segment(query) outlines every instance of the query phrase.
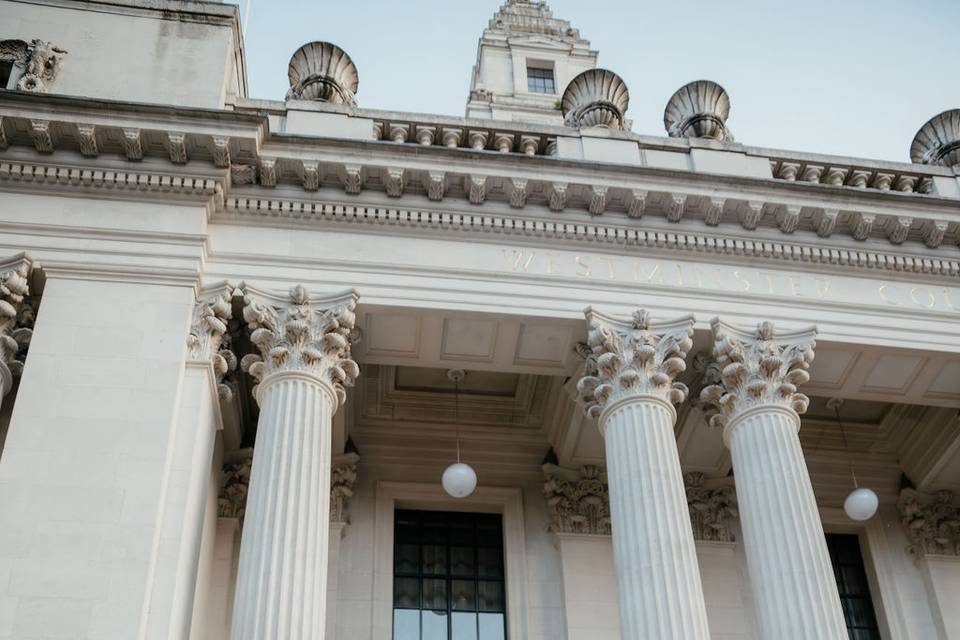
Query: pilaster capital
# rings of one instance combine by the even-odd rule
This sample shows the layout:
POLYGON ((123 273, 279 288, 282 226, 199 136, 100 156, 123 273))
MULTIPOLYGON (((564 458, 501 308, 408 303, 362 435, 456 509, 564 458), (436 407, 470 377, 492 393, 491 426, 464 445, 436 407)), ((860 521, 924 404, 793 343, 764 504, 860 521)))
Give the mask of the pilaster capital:
POLYGON ((227 283, 201 290, 194 308, 190 331, 187 338, 188 360, 196 362, 211 362, 213 369, 219 397, 227 402, 232 396, 233 390, 222 381, 226 375, 237 368, 237 359, 230 346, 231 338, 228 332, 228 323, 233 318, 232 307, 233 286, 227 283))
POLYGON ((601 467, 593 465, 585 465, 578 470, 566 469, 553 464, 543 464, 544 482, 543 492, 551 520, 549 530, 559 533, 611 535, 611 521, 609 501, 608 484, 605 470, 601 467))
POLYGON ((728 483, 728 479, 723 479, 721 484, 706 479, 703 473, 693 472, 684 475, 685 490, 694 538, 698 540, 717 542, 736 542, 732 529, 732 523, 738 516, 735 488, 728 483))
POLYGON ((32 259, 24 252, 0 263, 0 397, 6 394, 12 383, 12 377, 19 374, 23 364, 19 355, 29 342, 32 334, 32 322, 24 323, 23 312, 28 311, 32 321, 32 308, 25 307, 25 299, 29 294, 29 277, 33 266, 32 259))
POLYGON ((673 379, 686 368, 685 358, 692 345, 694 318, 690 315, 668 322, 652 324, 649 312, 638 308, 630 319, 619 319, 607 316, 588 308, 585 313, 588 325, 588 345, 590 352, 585 363, 584 374, 576 386, 588 416, 597 418, 606 407, 631 397, 654 396, 668 403, 681 403, 687 397, 687 386, 673 379))
POLYGON ((353 487, 358 475, 357 466, 361 456, 355 453, 347 453, 333 458, 331 468, 330 497, 330 522, 349 523, 347 512, 349 501, 353 494, 353 487))
POLYGON ((714 412, 709 418, 710 427, 724 428, 750 409, 768 405, 792 410, 799 414, 805 413, 810 399, 796 390, 799 385, 809 380, 808 368, 814 357, 816 327, 790 332, 776 332, 772 322, 761 321, 753 332, 729 325, 716 318, 711 322, 714 335, 712 354, 720 369, 720 381, 703 388, 700 397, 701 402, 714 412))
POLYGON ((932 494, 925 494, 912 489, 904 489, 900 494, 897 505, 906 534, 910 542, 907 551, 918 558, 927 555, 945 555, 960 556, 960 499, 950 491, 938 491, 932 494))
POLYGON ((352 387, 359 374, 359 366, 351 358, 351 346, 359 337, 359 331, 355 326, 355 311, 358 295, 352 290, 331 298, 313 298, 301 284, 291 288, 287 297, 274 298, 245 287, 243 317, 251 333, 250 340, 260 353, 244 355, 240 366, 260 383, 271 374, 282 372, 296 372, 314 375, 330 384, 340 405, 345 399, 345 387, 352 387))

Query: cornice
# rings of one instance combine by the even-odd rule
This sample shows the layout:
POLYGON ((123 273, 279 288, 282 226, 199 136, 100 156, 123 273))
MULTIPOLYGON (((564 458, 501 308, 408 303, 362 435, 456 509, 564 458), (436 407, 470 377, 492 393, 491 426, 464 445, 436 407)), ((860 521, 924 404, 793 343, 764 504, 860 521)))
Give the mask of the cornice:
MULTIPOLYGON (((195 109, 185 120, 167 107, 118 105, 59 97, 51 101, 0 91, 0 108, 16 104, 20 108, 0 117, 0 148, 9 147, 0 175, 37 184, 106 183, 112 188, 150 188, 197 189, 222 180, 223 194, 253 200, 272 208, 279 197, 315 206, 311 193, 320 192, 327 200, 335 192, 363 199, 425 197, 450 211, 469 202, 481 218, 490 215, 487 203, 519 212, 550 210, 562 227, 605 229, 599 236, 614 239, 637 232, 638 217, 661 227, 665 221, 664 237, 697 233, 706 238, 723 237, 736 227, 743 240, 770 244, 769 253, 798 245, 840 256, 850 253, 852 262, 869 266, 890 262, 895 270, 951 272, 935 264, 958 260, 954 244, 960 240, 960 203, 957 199, 914 192, 925 181, 951 173, 943 168, 912 165, 908 183, 897 187, 899 177, 882 167, 862 170, 839 166, 818 167, 829 179, 804 182, 803 176, 772 178, 709 174, 704 172, 558 158, 511 151, 526 148, 541 154, 550 141, 547 137, 525 136, 515 132, 460 128, 459 147, 446 147, 442 142, 448 127, 436 126, 427 133, 412 125, 381 121, 378 135, 396 141, 335 139, 269 133, 264 116, 195 109), (179 184, 175 175, 146 178, 132 168, 144 158, 157 165, 217 175, 179 184), (898 256, 914 254, 917 267, 901 267, 898 256), (910 251, 885 252, 874 248, 881 241, 910 251), (704 225, 718 233, 700 233, 690 225, 704 225), (38 162, 37 157, 56 157, 58 165, 38 162), (882 173, 886 189, 865 187, 876 183, 882 173), (66 158, 78 166, 66 167, 66 158)), ((500 215, 505 226, 527 225, 516 214, 500 215)), ((771 158, 774 174, 781 175, 783 162, 771 158)))

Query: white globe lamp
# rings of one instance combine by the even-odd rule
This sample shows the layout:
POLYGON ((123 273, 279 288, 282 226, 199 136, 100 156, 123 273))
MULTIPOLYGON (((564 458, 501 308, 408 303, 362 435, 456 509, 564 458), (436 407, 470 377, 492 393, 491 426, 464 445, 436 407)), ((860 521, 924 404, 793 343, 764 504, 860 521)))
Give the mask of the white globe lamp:
POLYGON ((473 468, 466 464, 461 462, 457 462, 447 467, 443 473, 441 482, 446 493, 455 498, 463 498, 467 497, 473 493, 477 485, 477 476, 473 468))
POLYGON ((868 520, 876 514, 878 508, 879 502, 877 494, 872 490, 868 488, 860 487, 851 492, 845 500, 843 507, 846 514, 852 520, 860 522, 868 520))

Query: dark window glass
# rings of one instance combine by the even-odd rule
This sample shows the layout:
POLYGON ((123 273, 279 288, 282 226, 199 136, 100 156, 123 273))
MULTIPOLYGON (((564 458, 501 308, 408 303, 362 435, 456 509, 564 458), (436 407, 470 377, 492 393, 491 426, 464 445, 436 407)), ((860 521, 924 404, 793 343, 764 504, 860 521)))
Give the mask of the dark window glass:
POLYGON ((0 89, 6 89, 13 69, 13 61, 0 61, 0 89))
POLYGON ((533 67, 527 67, 528 91, 533 93, 556 94, 554 79, 553 70, 533 67))
POLYGON ((393 640, 506 640, 506 601, 504 573, 502 518, 496 514, 475 514, 398 510, 395 514, 393 640))
POLYGON ((827 534, 826 539, 850 640, 880 640, 880 635, 869 590, 863 561, 857 535, 827 534))

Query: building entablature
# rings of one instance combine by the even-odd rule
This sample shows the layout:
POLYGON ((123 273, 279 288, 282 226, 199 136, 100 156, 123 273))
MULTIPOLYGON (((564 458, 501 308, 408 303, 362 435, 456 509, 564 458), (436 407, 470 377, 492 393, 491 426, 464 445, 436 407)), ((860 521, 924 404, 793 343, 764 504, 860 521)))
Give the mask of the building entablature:
MULTIPOLYGON (((314 212, 328 204, 346 204, 363 191, 365 204, 384 204, 405 195, 419 213, 443 204, 440 227, 495 225, 527 235, 579 237, 607 242, 686 246, 692 249, 779 256, 794 260, 840 263, 955 276, 960 184, 954 168, 779 152, 700 139, 658 139, 616 131, 577 130, 559 127, 350 109, 311 102, 307 114, 328 122, 324 137, 289 130, 272 134, 270 124, 289 125, 304 103, 290 103, 284 124, 259 107, 255 112, 184 109, 59 97, 8 93, 1 96, 0 147, 4 149, 3 179, 59 183, 103 181, 122 187, 199 190, 219 210, 220 191, 228 209, 314 212), (628 146, 636 150, 636 162, 580 157, 595 144, 628 146), (367 137, 335 138, 330 135, 344 119, 353 123, 346 131, 367 131, 367 137), (500 222, 474 215, 485 202, 499 206, 500 222), (858 187, 839 177, 858 176, 858 187), (65 164, 53 171, 47 158, 65 164), (183 181, 183 172, 204 179, 183 181), (162 177, 137 175, 148 169, 162 177), (537 157, 555 146, 555 155, 537 157), (500 141, 500 152, 489 148, 500 141)), ((378 218, 384 211, 353 213, 378 218)))

